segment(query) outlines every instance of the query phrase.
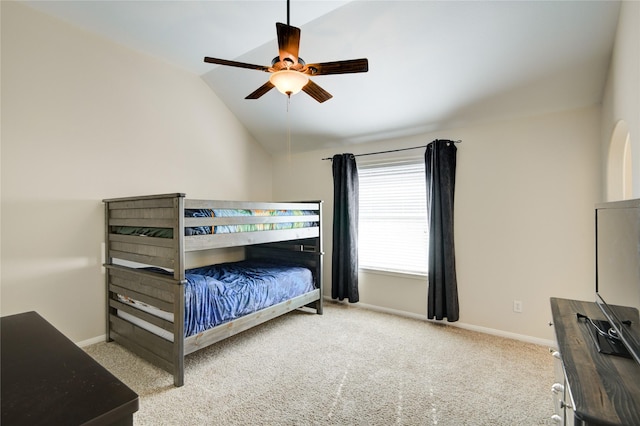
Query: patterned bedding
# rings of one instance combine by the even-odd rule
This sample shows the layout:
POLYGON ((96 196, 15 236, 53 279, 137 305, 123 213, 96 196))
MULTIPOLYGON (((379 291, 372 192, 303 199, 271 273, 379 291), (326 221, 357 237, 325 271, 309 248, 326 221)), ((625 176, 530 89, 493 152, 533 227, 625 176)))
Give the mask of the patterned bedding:
MULTIPOLYGON (((227 225, 188 227, 185 228, 185 236, 230 233, 264 231, 269 230, 290 229, 317 226, 316 222, 304 222, 267 223, 253 224, 227 225)), ((229 217, 252 216, 295 216, 316 215, 316 212, 303 210, 254 210, 232 209, 185 209, 185 217, 189 218, 206 217, 229 217)), ((151 228, 118 226, 113 229, 113 233, 128 235, 138 235, 163 238, 173 238, 173 230, 169 228, 151 228)))
MULTIPOLYGON (((248 260, 250 261, 231 262, 186 270, 185 301, 185 338, 256 311, 269 307, 314 290, 314 284, 311 271, 303 267, 265 261, 248 260)), ((158 316, 173 319, 170 314, 138 301, 119 295, 121 301, 158 316)), ((168 272, 153 267, 154 272, 168 272)))

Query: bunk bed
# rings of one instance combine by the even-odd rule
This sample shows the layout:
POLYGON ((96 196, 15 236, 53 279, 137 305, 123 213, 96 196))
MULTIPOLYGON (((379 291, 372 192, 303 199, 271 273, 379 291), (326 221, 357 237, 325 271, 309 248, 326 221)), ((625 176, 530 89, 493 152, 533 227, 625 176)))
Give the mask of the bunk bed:
POLYGON ((199 200, 186 199, 183 193, 134 197, 105 199, 106 293, 107 306, 106 329, 107 341, 115 341, 143 358, 173 374, 175 387, 184 385, 184 356, 298 308, 307 307, 322 315, 322 201, 281 203, 199 200), (189 252, 243 246, 246 260, 190 269, 184 266, 189 252), (237 293, 237 299, 228 299, 237 293))

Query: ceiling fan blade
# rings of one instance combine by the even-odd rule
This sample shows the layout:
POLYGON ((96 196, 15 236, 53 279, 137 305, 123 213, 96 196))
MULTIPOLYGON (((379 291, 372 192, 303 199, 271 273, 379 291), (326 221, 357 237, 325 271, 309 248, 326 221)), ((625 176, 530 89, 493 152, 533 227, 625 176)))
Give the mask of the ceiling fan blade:
POLYGON ((368 71, 368 61, 365 57, 361 59, 357 59, 340 61, 310 64, 307 64, 303 70, 304 74, 315 75, 344 74, 349 73, 360 73, 368 71))
POLYGON ((317 101, 321 103, 326 101, 332 98, 332 95, 311 80, 301 89, 317 101))
POLYGON ((300 38, 300 34, 301 32, 299 28, 280 23, 276 23, 279 52, 279 57, 280 61, 290 61, 294 64, 298 63, 298 58, 300 38))
POLYGON ((258 65, 251 64, 240 62, 227 60, 208 57, 204 57, 204 62, 216 64, 236 67, 250 69, 258 70, 260 71, 271 72, 269 67, 258 65))
POLYGON ((267 82, 246 97, 245 99, 257 99, 259 98, 275 87, 270 81, 267 81, 267 82))

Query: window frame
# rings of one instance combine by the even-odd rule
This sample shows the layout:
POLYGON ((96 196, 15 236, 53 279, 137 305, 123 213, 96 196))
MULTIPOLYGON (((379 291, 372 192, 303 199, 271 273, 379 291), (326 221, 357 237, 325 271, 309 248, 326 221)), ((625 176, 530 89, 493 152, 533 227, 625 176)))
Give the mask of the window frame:
MULTIPOLYGON (((424 257, 420 260, 407 267, 409 263, 401 264, 394 267, 387 264, 380 264, 376 265, 375 262, 363 265, 361 261, 362 257, 360 253, 359 258, 359 270, 363 272, 394 276, 399 276, 420 279, 424 279, 428 274, 428 231, 426 199, 426 181, 424 167, 424 161, 422 157, 414 156, 409 157, 378 159, 358 162, 358 173, 360 184, 360 192, 362 196, 362 171, 398 167, 416 168, 421 169, 417 172, 421 175, 420 180, 421 187, 419 191, 415 191, 410 197, 420 193, 418 201, 420 205, 415 205, 420 209, 419 214, 425 218, 422 226, 424 237, 412 243, 420 244, 423 248, 424 257), (423 269, 412 268, 419 264, 423 264, 423 269)), ((362 219, 363 209, 363 200, 360 196, 359 205, 359 222, 358 241, 359 252, 362 253, 362 224, 367 221, 362 219)), ((397 179, 398 173, 392 173, 390 180, 397 179)), ((416 249, 412 249, 406 253, 413 253, 416 249)), ((417 199, 411 199, 411 203, 415 203, 417 199)), ((413 217, 411 220, 415 221, 417 217, 413 217)))

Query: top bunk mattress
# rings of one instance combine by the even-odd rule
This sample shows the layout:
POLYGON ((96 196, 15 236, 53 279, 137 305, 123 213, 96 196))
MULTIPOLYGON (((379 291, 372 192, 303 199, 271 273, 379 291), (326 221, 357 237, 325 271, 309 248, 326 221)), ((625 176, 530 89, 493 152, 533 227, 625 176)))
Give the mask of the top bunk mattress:
MULTIPOLYGON (((235 233, 303 228, 317 226, 318 222, 311 220, 306 222, 302 216, 317 217, 318 212, 307 210, 294 210, 234 209, 185 209, 184 218, 226 218, 255 216, 267 218, 263 223, 227 224, 208 226, 185 226, 185 236, 235 233), (282 218, 289 217, 295 218, 295 221, 277 221, 271 222, 268 218, 275 216, 282 218)), ((116 226, 111 229, 115 234, 127 235, 146 236, 160 238, 173 238, 173 229, 169 228, 123 226, 116 226)))

